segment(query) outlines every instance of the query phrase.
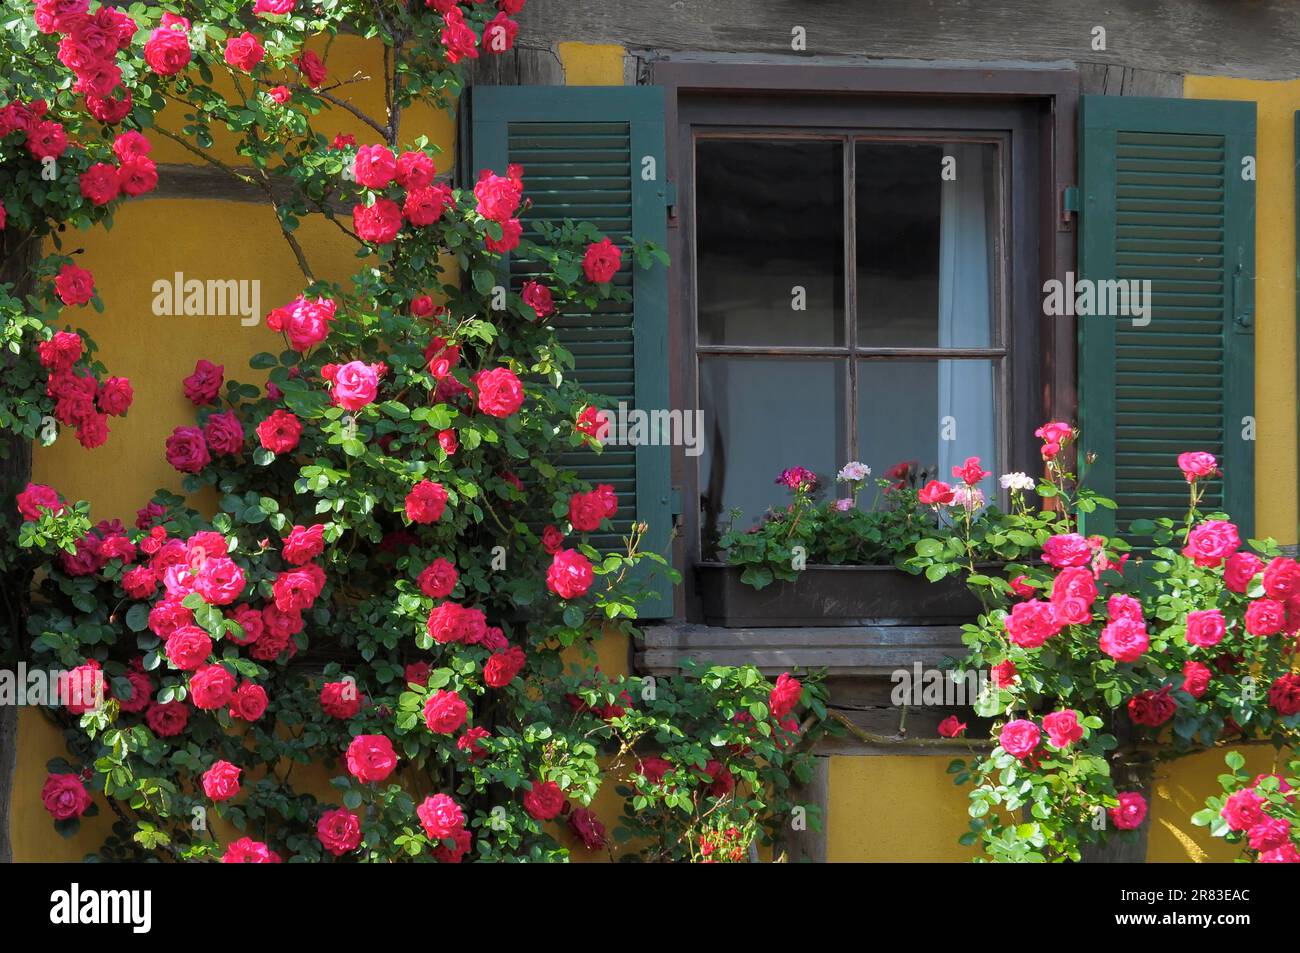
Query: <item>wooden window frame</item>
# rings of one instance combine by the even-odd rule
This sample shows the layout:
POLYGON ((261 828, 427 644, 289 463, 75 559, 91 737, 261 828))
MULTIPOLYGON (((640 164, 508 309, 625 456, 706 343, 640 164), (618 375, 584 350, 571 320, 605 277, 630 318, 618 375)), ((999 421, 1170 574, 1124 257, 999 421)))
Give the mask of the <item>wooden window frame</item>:
MULTIPOLYGON (((1032 443, 1032 428, 1048 417, 1073 419, 1076 409, 1074 320, 1041 317, 1041 282, 1074 268, 1074 223, 1064 206, 1065 189, 1075 181, 1075 133, 1079 80, 1075 69, 950 66, 780 66, 661 61, 651 64, 650 82, 666 89, 668 175, 677 188, 677 203, 669 220, 670 280, 669 328, 671 405, 698 408, 698 387, 694 289, 693 208, 693 152, 697 129, 751 131, 775 126, 804 133, 838 131, 869 135, 877 130, 979 136, 989 131, 1007 131, 1010 140, 1007 202, 1011 203, 1008 260, 1009 325, 1001 343, 1011 354, 1002 389, 1007 408, 1003 466, 1034 472, 1040 467, 1032 443)), ((698 460, 673 449, 673 484, 680 489, 680 528, 672 556, 684 575, 675 603, 675 619, 699 620, 701 611, 692 568, 701 560, 698 460)))

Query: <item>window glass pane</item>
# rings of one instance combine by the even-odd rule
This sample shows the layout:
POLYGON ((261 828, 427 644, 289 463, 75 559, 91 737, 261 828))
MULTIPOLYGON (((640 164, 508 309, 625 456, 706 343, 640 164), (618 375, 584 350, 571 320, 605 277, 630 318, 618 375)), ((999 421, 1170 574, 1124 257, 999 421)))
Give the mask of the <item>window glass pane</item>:
POLYGON ((900 463, 912 463, 912 474, 952 482, 952 467, 960 465, 968 456, 980 456, 984 468, 994 474, 979 485, 987 497, 996 498, 998 469, 996 426, 998 415, 995 362, 980 360, 917 361, 892 359, 860 360, 858 367, 858 419, 859 459, 872 468, 873 476, 887 476, 890 469, 900 463))
POLYGON ((697 142, 696 193, 698 336, 701 345, 844 346, 844 322, 843 147, 841 141, 708 139, 697 142))
POLYGON ((781 359, 702 356, 700 360, 700 399, 704 417, 703 451, 699 463, 703 527, 702 538, 708 553, 734 507, 743 511, 736 525, 746 528, 755 524, 770 506, 788 503, 788 493, 775 482, 782 469, 800 465, 816 472, 822 486, 833 486, 835 473, 845 460, 846 362, 839 359, 781 359))
POLYGON ((859 347, 989 347, 993 341, 998 222, 996 145, 989 143, 899 143, 859 141, 855 145, 858 342, 859 347))

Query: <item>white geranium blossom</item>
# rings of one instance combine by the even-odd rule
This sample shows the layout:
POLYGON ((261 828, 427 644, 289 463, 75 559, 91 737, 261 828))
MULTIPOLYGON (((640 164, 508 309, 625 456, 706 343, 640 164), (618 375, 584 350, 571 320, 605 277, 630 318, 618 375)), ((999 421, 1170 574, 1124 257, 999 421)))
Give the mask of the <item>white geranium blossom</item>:
POLYGON ((1032 490, 1035 486, 1035 480, 1023 472, 1016 471, 1011 473, 1004 474, 998 479, 1002 488, 1014 490, 1032 490))

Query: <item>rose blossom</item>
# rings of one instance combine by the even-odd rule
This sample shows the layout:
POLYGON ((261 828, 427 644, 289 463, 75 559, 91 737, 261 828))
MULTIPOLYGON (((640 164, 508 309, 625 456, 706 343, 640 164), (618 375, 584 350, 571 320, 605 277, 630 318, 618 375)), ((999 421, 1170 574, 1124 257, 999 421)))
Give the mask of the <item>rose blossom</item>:
POLYGON ((1243 789, 1235 792, 1228 797, 1220 813, 1227 822, 1229 829, 1236 831, 1247 831, 1265 818, 1263 808, 1267 801, 1251 789, 1243 789))
POLYGON ((1043 561, 1057 568, 1085 566, 1091 561, 1093 553, 1092 548, 1085 538, 1075 532, 1049 537, 1043 544, 1043 561))
POLYGON ((1183 555, 1193 559, 1197 566, 1212 568, 1220 565, 1240 547, 1240 540, 1236 526, 1229 522, 1217 520, 1208 520, 1202 522, 1192 529, 1188 536, 1183 555))
POLYGON ((1116 829, 1125 830, 1132 830, 1140 827, 1147 813, 1148 807, 1145 797, 1138 792, 1124 792, 1117 795, 1118 805, 1108 810, 1116 829))
POLYGON ((202 785, 205 795, 213 801, 223 801, 228 800, 236 796, 240 790, 239 777, 242 769, 225 760, 217 760, 202 776, 202 785))
POLYGON ((950 715, 941 721, 938 726, 938 731, 941 737, 950 738, 954 738, 962 736, 967 729, 967 724, 959 721, 958 717, 950 715))
POLYGON ((564 794, 556 783, 552 781, 535 781, 523 798, 524 807, 532 817, 539 821, 547 821, 552 819, 560 813, 565 801, 564 794))
POLYGON ((451 595, 458 582, 459 575, 454 565, 444 558, 438 557, 422 571, 418 578, 418 585, 422 593, 430 598, 437 599, 443 599, 451 595))
POLYGON ((465 826, 465 817, 461 807, 448 795, 440 793, 428 797, 417 807, 416 813, 427 836, 434 840, 439 840, 452 837, 465 826))
POLYGON ((475 374, 472 379, 477 391, 476 405, 479 410, 493 417, 506 418, 517 412, 524 402, 525 396, 523 385, 513 371, 505 367, 498 367, 475 374))
POLYGON ((265 449, 274 453, 286 453, 298 447, 302 426, 295 414, 282 410, 276 410, 256 428, 259 440, 265 449))
POLYGON ((561 549, 554 555, 546 577, 547 586, 549 590, 566 600, 579 598, 586 594, 593 582, 593 572, 591 563, 584 555, 576 550, 561 549))
POLYGON ((1181 453, 1177 459, 1177 465, 1184 474, 1188 484, 1192 484, 1198 480, 1213 476, 1218 472, 1217 461, 1213 454, 1200 451, 1181 453))
POLYGON ((1050 743, 1058 749, 1066 748, 1083 737, 1083 728, 1079 721, 1079 713, 1074 710, 1069 709, 1050 713, 1043 718, 1043 728, 1047 731, 1050 743))
POLYGON ((1228 557, 1224 566, 1224 580, 1226 588, 1239 594, 1245 594, 1254 578, 1258 574, 1265 568, 1264 561, 1252 552, 1243 551, 1234 553, 1228 557))
POLYGON ((1145 652, 1149 644, 1149 637, 1144 624, 1127 618, 1122 618, 1111 622, 1103 629, 1099 641, 1099 646, 1102 651, 1118 662, 1134 662, 1145 652))
POLYGON ((229 844, 221 859, 221 863, 282 863, 281 857, 264 843, 256 841, 249 837, 245 836, 229 844))
POLYGON ((397 757, 389 738, 384 735, 363 735, 353 737, 346 751, 346 762, 349 773, 358 780, 364 783, 383 781, 390 776, 397 764, 397 757))
POLYGON ((221 665, 211 664, 202 667, 191 676, 189 684, 191 698, 196 707, 206 710, 214 710, 227 706, 235 690, 235 677, 221 665))
POLYGON ((525 651, 518 646, 512 646, 504 651, 495 653, 485 662, 483 671, 484 683, 489 687, 497 689, 502 688, 509 684, 522 669, 526 661, 525 651))
POLYGON ((424 722, 431 732, 439 734, 453 734, 464 725, 468 712, 468 706, 457 692, 438 690, 430 694, 423 707, 424 722))
POLYGON ((59 774, 50 773, 47 777, 41 792, 41 799, 44 807, 55 820, 64 821, 82 816, 94 801, 77 775, 69 773, 59 774))
POLYGON ((421 480, 407 493, 404 506, 407 519, 414 523, 427 524, 440 520, 446 508, 448 493, 442 485, 428 480, 421 480))
POLYGON ((583 268, 586 276, 591 282, 599 284, 611 281, 621 266, 622 251, 606 237, 598 243, 589 244, 584 255, 583 268))
POLYGON ((1186 620, 1186 641, 1191 645, 1203 647, 1211 647, 1221 642, 1226 633, 1226 622, 1221 612, 1216 609, 1188 612, 1186 620))
POLYGON ((332 382, 331 399, 334 404, 348 410, 359 410, 374 401, 377 395, 382 365, 365 363, 360 361, 352 361, 340 366, 326 365, 322 370, 322 377, 332 382))
POLYGON ((1184 676, 1182 689, 1194 698, 1199 699, 1204 695, 1208 688, 1212 673, 1207 666, 1199 662, 1188 660, 1181 671, 1184 676))
POLYGON ((359 821, 355 814, 343 808, 337 808, 322 813, 317 825, 317 837, 326 851, 337 857, 350 852, 360 845, 361 833, 359 821))
POLYGON ((1013 644, 1023 648, 1036 648, 1041 646, 1046 640, 1060 631, 1061 624, 1051 603, 1035 600, 1029 600, 1015 605, 1004 621, 1004 625, 1013 644))
POLYGON ((1040 743, 1041 735, 1038 727, 1031 721, 1020 719, 1009 722, 1003 726, 999 735, 999 742, 1005 751, 1017 758, 1023 760, 1031 755, 1040 743))

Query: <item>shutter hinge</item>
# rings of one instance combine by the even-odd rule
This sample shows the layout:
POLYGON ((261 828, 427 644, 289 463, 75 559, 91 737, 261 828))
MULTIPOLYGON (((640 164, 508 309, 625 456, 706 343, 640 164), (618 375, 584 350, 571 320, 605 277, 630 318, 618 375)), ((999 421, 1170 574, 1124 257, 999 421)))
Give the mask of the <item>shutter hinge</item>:
POLYGON ((678 223, 677 208, 677 190, 675 184, 671 182, 665 182, 664 187, 661 193, 663 197, 667 213, 668 224, 675 227, 678 223))
POLYGON ((1062 215, 1063 219, 1068 213, 1073 213, 1078 214, 1080 210, 1079 195, 1079 188, 1076 186, 1066 186, 1062 192, 1062 215))
POLYGON ((670 509, 673 524, 682 516, 683 512, 682 502, 683 496, 681 487, 675 486, 670 489, 669 499, 670 509))

